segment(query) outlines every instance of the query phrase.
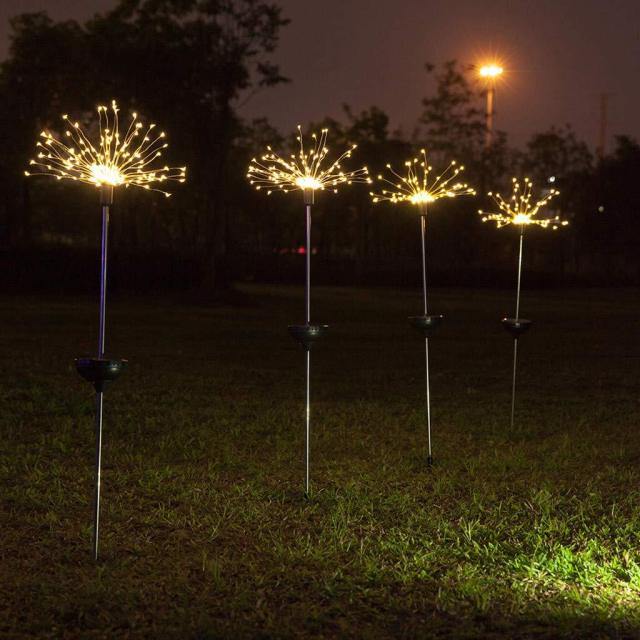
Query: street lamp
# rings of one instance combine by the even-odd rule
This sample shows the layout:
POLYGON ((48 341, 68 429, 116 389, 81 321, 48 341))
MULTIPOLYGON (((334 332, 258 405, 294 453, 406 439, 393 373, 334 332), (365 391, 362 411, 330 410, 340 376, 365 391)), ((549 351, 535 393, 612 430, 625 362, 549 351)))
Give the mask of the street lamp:
POLYGON ((493 123, 495 104, 496 81, 504 72, 503 67, 497 63, 489 63, 480 67, 478 72, 481 79, 485 81, 487 85, 486 112, 485 116, 486 120, 486 127, 485 148, 489 148, 493 141, 493 123))

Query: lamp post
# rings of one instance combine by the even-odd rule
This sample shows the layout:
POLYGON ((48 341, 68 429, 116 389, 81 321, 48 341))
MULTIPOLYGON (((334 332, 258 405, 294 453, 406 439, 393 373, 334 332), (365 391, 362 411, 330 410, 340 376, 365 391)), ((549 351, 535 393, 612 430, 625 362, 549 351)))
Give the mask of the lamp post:
POLYGON ((485 149, 491 148, 493 141, 496 83, 498 79, 503 75, 504 71, 502 66, 496 63, 489 63, 481 66, 478 71, 480 78, 486 82, 487 91, 486 92, 486 100, 485 121, 486 125, 485 142, 485 149))
POLYGON ((385 165, 389 177, 379 174, 378 180, 388 186, 379 193, 371 192, 373 202, 407 203, 417 208, 420 215, 423 315, 409 317, 409 324, 424 337, 425 355, 425 380, 427 423, 427 464, 430 468, 433 464, 431 427, 431 405, 429 351, 429 339, 441 324, 444 315, 429 315, 427 288, 427 258, 426 243, 428 206, 443 198, 451 198, 463 195, 475 195, 475 191, 466 184, 458 181, 458 175, 465 169, 454 161, 441 174, 434 178, 430 175, 434 169, 428 164, 426 150, 421 149, 419 156, 405 162, 405 172, 397 173, 390 164, 385 165))
POLYGON ((306 243, 305 248, 305 323, 301 325, 289 325, 288 333, 301 345, 305 352, 306 375, 305 396, 305 468, 304 493, 307 498, 310 494, 310 455, 311 425, 310 419, 311 377, 311 349, 314 343, 328 331, 328 325, 311 323, 311 262, 312 246, 311 241, 312 209, 317 191, 330 190, 337 192, 337 186, 359 182, 370 183, 367 167, 346 172, 341 169, 341 162, 350 157, 356 146, 352 146, 333 161, 328 161, 329 150, 327 146, 328 129, 322 129, 320 134, 312 133, 312 144, 309 150, 305 147, 300 125, 297 136, 298 152, 282 158, 270 148, 258 159, 253 157, 247 172, 247 177, 257 190, 266 190, 268 195, 274 192, 302 191, 305 210, 306 243))
POLYGON ((117 379, 128 364, 126 360, 106 357, 106 308, 109 222, 115 188, 132 186, 157 191, 168 197, 168 193, 153 186, 168 180, 185 181, 186 168, 157 167, 158 159, 167 145, 164 132, 153 134, 154 123, 145 128, 134 113, 125 134, 121 134, 117 104, 113 100, 110 107, 97 106, 99 136, 95 145, 91 141, 91 136, 84 132, 78 122, 70 122, 67 116, 63 115, 68 145, 47 131, 43 131, 37 144, 38 155, 29 164, 33 169, 25 172, 25 176, 48 175, 60 180, 70 180, 88 184, 99 190, 101 214, 100 285, 98 342, 96 357, 80 357, 75 360, 77 372, 93 385, 96 393, 95 414, 95 481, 93 511, 93 530, 92 553, 94 560, 98 559, 99 543, 104 393, 109 383, 117 379))

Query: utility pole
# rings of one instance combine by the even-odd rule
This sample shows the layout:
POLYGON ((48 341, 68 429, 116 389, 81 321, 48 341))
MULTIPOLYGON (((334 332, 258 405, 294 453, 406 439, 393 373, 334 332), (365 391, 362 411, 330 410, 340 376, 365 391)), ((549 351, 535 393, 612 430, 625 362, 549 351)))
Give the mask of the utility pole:
POLYGON ((599 141, 597 149, 597 154, 599 159, 602 161, 606 153, 606 149, 608 126, 608 113, 609 99, 611 94, 607 93, 603 93, 599 95, 600 101, 600 111, 599 134, 599 141))
POLYGON ((491 147, 493 140, 493 124, 495 97, 495 86, 492 82, 487 89, 486 112, 485 116, 486 120, 485 150, 491 147))
POLYGON ((485 137, 485 149, 489 149, 493 142, 496 82, 505 70, 498 64, 492 63, 481 66, 478 70, 479 77, 485 81, 487 89, 485 119, 486 126, 485 137))

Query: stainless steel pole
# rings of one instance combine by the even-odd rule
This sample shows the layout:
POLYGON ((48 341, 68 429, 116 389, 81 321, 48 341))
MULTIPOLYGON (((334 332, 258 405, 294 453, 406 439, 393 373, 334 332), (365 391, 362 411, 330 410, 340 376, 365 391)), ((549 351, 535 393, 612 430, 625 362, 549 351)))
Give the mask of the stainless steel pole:
MULTIPOLYGON (((516 307, 515 320, 519 321, 520 298, 523 251, 524 225, 521 225, 520 229, 519 248, 518 270, 517 285, 516 307)), ((512 385, 511 421, 511 429, 513 430, 514 426, 515 408, 516 381, 517 361, 518 338, 514 337, 514 344, 513 366, 512 385)))
MULTIPOLYGON (((310 382, 311 368, 310 347, 307 347, 306 354, 306 410, 305 414, 306 418, 305 445, 305 495, 309 497, 310 485, 310 382)), ((311 320, 310 305, 311 269, 311 205, 307 199, 306 208, 306 259, 305 314, 306 324, 309 325, 311 320)))
MULTIPOLYGON (((99 390, 96 395, 95 436, 96 443, 95 460, 95 485, 94 508, 93 554, 94 560, 98 560, 100 507, 102 430, 103 416, 103 390, 99 390)), ((107 267, 108 245, 109 205, 102 203, 102 230, 101 253, 100 296, 99 319, 98 358, 103 358, 105 350, 106 301, 107 267)))
POLYGON ((426 206, 421 216, 421 234, 422 256, 423 293, 423 299, 424 315, 428 315, 427 294, 426 265, 426 206))
MULTIPOLYGON (((429 359, 429 340, 425 336, 425 376, 426 392, 428 439, 428 455, 427 462, 430 467, 432 463, 431 420, 430 399, 429 359)), ((427 289, 426 266, 426 222, 427 210, 425 205, 421 215, 421 235, 422 257, 423 293, 423 299, 424 315, 428 315, 427 289)))
POLYGON ((520 298, 521 280, 523 253, 524 224, 521 227, 519 245, 518 275, 517 282, 516 314, 515 321, 519 320, 520 298))

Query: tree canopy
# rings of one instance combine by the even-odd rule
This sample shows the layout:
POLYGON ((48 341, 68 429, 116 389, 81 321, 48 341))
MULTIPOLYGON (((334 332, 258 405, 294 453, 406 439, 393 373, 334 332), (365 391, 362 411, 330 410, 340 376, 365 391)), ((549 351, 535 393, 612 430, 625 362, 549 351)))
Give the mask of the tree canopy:
MULTIPOLYGON (((0 204, 0 242, 6 247, 26 247, 62 239, 71 246, 87 243, 97 221, 86 213, 92 194, 51 182, 24 179, 23 172, 40 129, 56 129, 64 112, 89 124, 96 104, 116 98, 124 111, 133 108, 168 131, 172 164, 188 165, 188 183, 168 202, 159 203, 128 193, 119 199, 113 234, 116 250, 162 251, 198 261, 197 285, 214 289, 236 273, 245 276, 258 255, 273 261, 297 249, 302 232, 295 198, 265 198, 251 190, 245 179, 248 160, 269 144, 282 149, 292 142, 291 132, 278 132, 265 118, 243 121, 238 107, 255 93, 287 81, 286 71, 272 61, 281 31, 288 22, 277 2, 254 0, 120 0, 116 7, 83 23, 53 20, 45 13, 26 13, 12 19, 10 52, 0 67, 0 182, 5 196, 0 204)), ((452 269, 469 270, 489 264, 498 268, 496 244, 509 244, 509 234, 492 234, 490 240, 475 211, 487 204, 484 191, 507 188, 512 175, 529 176, 542 188, 551 176, 561 192, 558 204, 572 223, 572 265, 598 265, 600 255, 615 250, 629 256, 632 271, 640 266, 621 229, 636 229, 638 144, 621 136, 613 153, 599 163, 569 126, 556 126, 532 136, 522 149, 509 147, 507 134, 496 130, 487 148, 483 90, 470 71, 453 59, 441 65, 425 65, 436 86, 422 101, 422 113, 411 137, 390 129, 390 117, 377 105, 357 110, 345 104, 341 115, 308 126, 329 125, 332 147, 358 144, 357 163, 367 165, 374 176, 389 162, 398 166, 425 146, 436 168, 455 158, 466 165, 465 179, 480 190, 479 198, 440 204, 431 224, 439 240, 433 251, 443 273, 452 269), (604 233, 612 243, 595 242, 604 233)), ((415 218, 408 209, 372 204, 366 188, 355 188, 317 202, 316 251, 326 259, 353 260, 356 277, 366 279, 383 260, 396 266, 417 253, 415 218)), ((553 271, 558 262, 539 260, 553 271)))

